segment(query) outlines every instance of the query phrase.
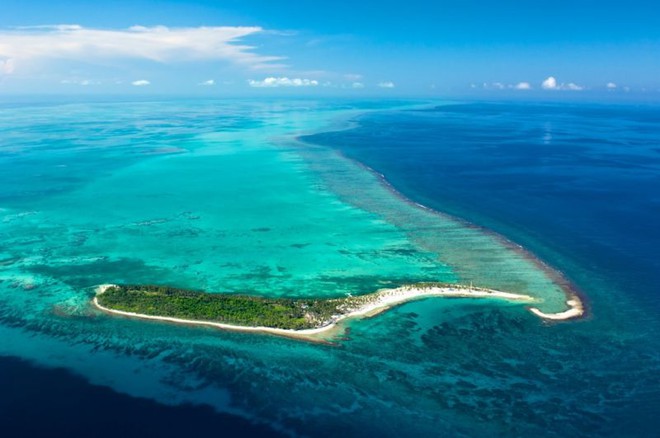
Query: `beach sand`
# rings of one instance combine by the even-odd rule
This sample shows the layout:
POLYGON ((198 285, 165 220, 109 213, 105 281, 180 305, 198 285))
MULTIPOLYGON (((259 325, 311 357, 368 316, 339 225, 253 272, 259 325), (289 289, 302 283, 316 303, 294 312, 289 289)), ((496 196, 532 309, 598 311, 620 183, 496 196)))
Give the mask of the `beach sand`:
POLYGON ((558 321, 571 319, 580 317, 584 315, 585 311, 584 306, 582 302, 579 297, 575 296, 565 302, 570 307, 566 311, 552 314, 548 314, 543 312, 537 308, 530 308, 529 310, 534 314, 541 318, 549 320, 553 320, 558 321))

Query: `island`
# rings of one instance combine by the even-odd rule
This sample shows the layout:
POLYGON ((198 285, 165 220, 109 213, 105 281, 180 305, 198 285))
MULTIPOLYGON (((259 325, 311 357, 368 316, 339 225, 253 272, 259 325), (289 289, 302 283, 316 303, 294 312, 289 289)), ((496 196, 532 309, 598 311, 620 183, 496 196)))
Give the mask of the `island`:
MULTIPOLYGON (((413 300, 436 296, 449 297, 491 298, 530 303, 536 301, 532 296, 465 285, 440 283, 418 283, 391 289, 385 289, 369 294, 328 299, 267 297, 224 293, 212 293, 155 285, 124 285, 108 284, 99 286, 92 301, 95 307, 107 313, 123 316, 193 325, 208 326, 230 330, 261 332, 316 341, 322 340, 318 335, 332 331, 340 321, 356 317, 370 317, 390 308, 413 300)), ((574 318, 583 315, 583 306, 576 297, 566 302, 571 309, 560 314, 546 314, 535 308, 529 309, 541 318, 553 320, 574 318)))

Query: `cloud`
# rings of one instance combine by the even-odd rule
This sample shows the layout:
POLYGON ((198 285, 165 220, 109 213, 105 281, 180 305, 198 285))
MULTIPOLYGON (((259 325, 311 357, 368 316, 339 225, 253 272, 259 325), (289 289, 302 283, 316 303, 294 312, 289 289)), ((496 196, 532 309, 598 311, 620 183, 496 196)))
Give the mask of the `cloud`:
POLYGON ((344 77, 347 81, 356 82, 354 81, 359 81, 364 77, 360 74, 356 74, 350 73, 352 74, 345 74, 344 77))
POLYGON ((361 89, 365 87, 365 85, 363 83, 359 82, 353 82, 352 84, 352 88, 357 89, 361 89))
POLYGON ((150 81, 146 80, 142 79, 144 80, 138 80, 131 82, 131 85, 136 86, 147 86, 151 84, 150 81))
POLYGON ((511 85, 505 86, 503 83, 499 82, 485 83, 485 81, 482 85, 483 90, 484 89, 489 89, 502 90, 508 87, 509 88, 513 87, 511 85))
POLYGON ((606 85, 606 88, 612 90, 617 88, 617 84, 612 82, 608 82, 606 85))
POLYGON ((302 87, 317 86, 320 84, 317 80, 302 78, 274 77, 268 77, 262 80, 249 80, 248 82, 249 86, 257 88, 264 88, 287 87, 302 87))
POLYGON ((571 83, 566 84, 562 84, 561 89, 577 91, 580 91, 584 89, 584 87, 571 82, 571 83))
POLYGON ((60 81, 61 84, 70 85, 78 85, 83 86, 96 85, 100 85, 101 83, 100 81, 96 81, 87 79, 64 79, 60 81))
POLYGON ((378 83, 378 87, 383 88, 389 88, 387 89, 395 88, 395 84, 393 82, 389 81, 385 81, 378 83))
POLYGON ((556 80, 557 79, 552 76, 550 76, 543 81, 541 85, 543 89, 547 90, 551 90, 558 89, 558 85, 556 80))
POLYGON ((215 84, 215 80, 211 79, 208 79, 210 80, 203 81, 198 84, 198 85, 203 86, 214 86, 215 84))
MULTIPOLYGON (((260 55, 254 52, 255 47, 240 44, 240 39, 263 31, 262 27, 203 27, 171 28, 163 26, 148 27, 136 26, 127 29, 111 30, 87 28, 77 25, 46 26, 28 27, 0 30, 0 59, 4 58, 24 60, 62 59, 92 61, 113 58, 145 59, 162 63, 208 60, 221 60, 243 65, 250 68, 282 67, 274 62, 284 59, 281 57, 260 55)), ((3 61, 3 71, 7 69, 7 61, 3 61)))
POLYGON ((554 77, 550 76, 542 82, 542 88, 546 90, 565 90, 578 91, 585 90, 583 86, 570 82, 566 84, 562 83, 560 85, 554 77))
POLYGON ((530 83, 528 82, 520 82, 513 87, 513 88, 517 90, 529 90, 532 88, 530 83))
POLYGON ((3 60, 0 60, 0 74, 4 74, 8 75, 13 73, 15 70, 15 63, 14 59, 11 58, 3 60))

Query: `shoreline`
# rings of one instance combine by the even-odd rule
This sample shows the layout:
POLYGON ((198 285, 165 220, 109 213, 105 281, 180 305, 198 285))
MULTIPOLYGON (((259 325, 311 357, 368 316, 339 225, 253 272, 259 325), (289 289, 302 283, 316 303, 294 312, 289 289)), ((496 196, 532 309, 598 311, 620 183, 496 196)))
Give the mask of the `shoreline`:
MULTIPOLYGON (((332 343, 327 339, 342 321, 357 318, 368 318, 405 303, 429 297, 468 298, 493 298, 516 302, 532 302, 537 301, 534 297, 527 295, 473 287, 467 287, 458 285, 441 287, 437 286, 424 287, 416 286, 403 286, 398 288, 381 290, 373 294, 354 297, 354 302, 346 305, 345 312, 334 316, 328 324, 317 328, 297 330, 260 326, 242 326, 211 321, 185 319, 173 317, 142 314, 112 309, 102 306, 96 297, 115 285, 111 284, 103 284, 96 287, 96 296, 92 299, 92 303, 97 309, 109 314, 127 317, 195 326, 201 326, 217 328, 232 331, 269 334, 319 343, 332 343), (323 333, 326 337, 320 337, 323 333)), ((565 320, 583 316, 584 308, 581 301, 572 299, 566 302, 571 307, 563 312, 552 314, 547 314, 534 307, 527 309, 541 319, 556 320, 565 320)))

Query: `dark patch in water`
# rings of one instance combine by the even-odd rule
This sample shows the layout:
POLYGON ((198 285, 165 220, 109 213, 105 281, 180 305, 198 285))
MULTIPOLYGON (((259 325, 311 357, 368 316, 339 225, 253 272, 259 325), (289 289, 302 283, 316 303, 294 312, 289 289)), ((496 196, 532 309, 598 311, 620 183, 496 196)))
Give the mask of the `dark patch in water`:
POLYGON ((161 268, 149 266, 143 260, 126 258, 112 260, 104 258, 89 263, 71 264, 57 266, 45 265, 32 265, 28 267, 31 273, 52 277, 75 288, 85 288, 109 282, 116 282, 135 283, 141 278, 147 278, 151 282, 165 282, 170 272, 161 268))
POLYGON ((198 405, 166 406, 147 399, 137 398, 117 393, 106 387, 93 385, 63 369, 44 369, 33 366, 24 361, 10 357, 0 356, 0 386, 4 395, 0 398, 0 418, 2 422, 2 435, 8 437, 43 437, 66 436, 107 437, 111 438, 124 437, 181 437, 197 435, 217 435, 225 437, 242 436, 276 437, 281 435, 266 426, 256 425, 243 418, 216 412, 209 406, 198 405))

